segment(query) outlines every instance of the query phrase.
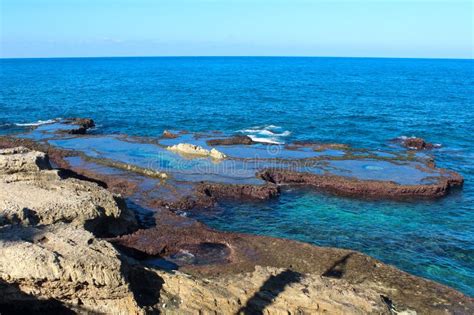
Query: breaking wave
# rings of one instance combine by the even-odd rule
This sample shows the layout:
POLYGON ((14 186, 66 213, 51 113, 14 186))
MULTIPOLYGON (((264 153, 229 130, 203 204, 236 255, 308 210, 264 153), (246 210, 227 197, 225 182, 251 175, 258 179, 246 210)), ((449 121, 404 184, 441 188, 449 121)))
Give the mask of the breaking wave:
POLYGON ((248 129, 239 130, 239 132, 244 133, 254 141, 257 142, 269 144, 284 144, 285 142, 283 138, 291 135, 291 132, 287 130, 282 130, 282 127, 273 125, 268 125, 266 126, 260 126, 252 127, 248 129))
POLYGON ((56 119, 43 120, 39 120, 35 122, 21 123, 15 123, 14 125, 21 127, 42 126, 40 125, 42 125, 54 123, 58 121, 60 119, 58 118, 54 118, 56 119))

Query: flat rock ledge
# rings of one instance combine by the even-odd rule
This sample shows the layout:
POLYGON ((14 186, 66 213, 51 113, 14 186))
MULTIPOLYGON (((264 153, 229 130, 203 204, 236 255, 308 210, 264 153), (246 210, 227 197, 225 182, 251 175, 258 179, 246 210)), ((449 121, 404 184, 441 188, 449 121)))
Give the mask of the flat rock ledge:
POLYGON ((356 197, 374 199, 393 199, 438 198, 447 195, 452 188, 458 187, 462 186, 464 181, 462 176, 452 171, 443 170, 443 176, 439 178, 437 182, 432 184, 407 185, 403 185, 388 181, 379 181, 361 180, 340 176, 324 174, 316 174, 277 169, 266 169, 259 172, 257 176, 270 183, 290 185, 307 186, 323 191, 343 196, 356 197))
MULTIPOLYGON (((308 244, 273 238, 215 231, 197 222, 189 224, 189 220, 166 210, 161 212, 155 228, 136 231, 137 225, 134 214, 129 211, 119 197, 92 182, 60 176, 60 172, 51 168, 46 154, 20 147, 0 151, 0 313, 119 314, 187 314, 208 313, 231 314, 294 314, 468 314, 474 311, 474 301, 461 293, 433 282, 412 276, 360 253, 340 249, 316 247, 308 244), (185 266, 179 271, 170 272, 145 266, 139 255, 161 257, 185 248, 204 250, 213 248, 213 244, 227 256, 210 264, 185 266)), ((256 191, 244 186, 215 187, 203 182, 201 189, 207 190, 212 198, 224 198, 237 191, 244 197, 270 197, 278 191, 274 184, 256 191)))

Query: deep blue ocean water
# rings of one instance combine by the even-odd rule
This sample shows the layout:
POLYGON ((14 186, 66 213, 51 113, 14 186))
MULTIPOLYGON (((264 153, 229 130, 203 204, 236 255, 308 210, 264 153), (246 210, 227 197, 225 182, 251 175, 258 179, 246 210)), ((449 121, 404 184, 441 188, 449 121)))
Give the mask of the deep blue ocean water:
POLYGON ((356 249, 409 272, 447 284, 473 296, 474 288, 474 60, 373 59, 341 58, 210 58, 121 58, 0 60, 0 134, 21 131, 26 127, 14 125, 59 117, 82 116, 94 118, 98 124, 97 133, 158 137, 164 129, 184 129, 192 131, 220 130, 230 134, 243 130, 279 130, 281 141, 308 140, 344 143, 363 148, 386 149, 394 137, 416 135, 443 146, 433 152, 438 166, 452 169, 462 174, 466 181, 463 189, 441 200, 416 202, 366 201, 335 197, 308 191, 293 190, 268 203, 226 204, 208 213, 193 214, 215 228, 290 238, 322 245, 356 249))

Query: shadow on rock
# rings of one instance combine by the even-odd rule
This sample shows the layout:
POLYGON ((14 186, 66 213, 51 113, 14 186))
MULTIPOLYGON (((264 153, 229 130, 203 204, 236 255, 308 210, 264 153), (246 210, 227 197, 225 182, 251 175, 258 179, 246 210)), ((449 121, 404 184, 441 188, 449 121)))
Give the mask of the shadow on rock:
POLYGON ((63 168, 58 168, 59 172, 59 176, 63 179, 73 178, 86 181, 92 182, 97 184, 101 187, 104 188, 108 188, 107 184, 103 181, 84 175, 78 173, 72 170, 63 168))
POLYGON ((7 314, 43 314, 47 313, 62 314, 76 314, 76 312, 68 308, 61 302, 55 299, 51 299, 41 300, 31 295, 22 292, 16 284, 10 284, 0 280, 0 314, 4 315, 7 314))
POLYGON ((131 291, 137 304, 141 307, 146 309, 148 314, 159 313, 153 309, 160 301, 160 293, 164 283, 164 280, 154 272, 145 268, 140 265, 130 264, 131 259, 121 254, 117 257, 122 261, 122 267, 121 274, 127 279, 131 291))
POLYGON ((337 261, 327 270, 322 274, 322 276, 332 278, 341 279, 344 275, 346 271, 346 267, 348 259, 351 257, 352 253, 349 253, 341 258, 341 259, 337 261))
POLYGON ((279 294, 283 292, 288 285, 299 282, 303 276, 300 273, 287 269, 286 270, 277 275, 269 277, 254 295, 247 301, 246 305, 237 312, 239 314, 263 314, 263 310, 273 302, 273 300, 277 298, 279 294))

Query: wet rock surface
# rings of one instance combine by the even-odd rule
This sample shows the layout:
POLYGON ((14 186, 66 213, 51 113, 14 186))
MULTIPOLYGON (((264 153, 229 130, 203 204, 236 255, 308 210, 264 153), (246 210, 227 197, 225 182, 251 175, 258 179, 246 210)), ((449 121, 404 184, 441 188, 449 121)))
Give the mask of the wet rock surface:
POLYGON ((404 137, 396 139, 397 142, 400 142, 401 145, 409 149, 414 150, 429 150, 437 147, 439 147, 431 143, 427 142, 422 138, 414 137, 404 137))
POLYGON ((64 121, 66 124, 77 125, 78 127, 67 131, 67 133, 75 135, 83 135, 87 133, 87 129, 88 130, 94 127, 95 127, 95 123, 92 119, 88 118, 66 118, 64 121))
MULTIPOLYGON (((240 184, 263 185, 262 179, 272 182, 271 174, 262 177, 265 170, 277 169, 271 173, 279 173, 277 184, 294 184, 311 186, 340 195, 359 198, 400 199, 435 198, 447 195, 451 188, 462 185, 462 177, 456 173, 436 168, 432 158, 409 151, 404 154, 388 152, 354 149, 342 144, 303 142, 295 142, 284 146, 231 144, 237 142, 248 142, 247 136, 235 136, 216 139, 211 135, 184 133, 180 133, 177 138, 164 143, 117 136, 93 136, 50 140, 41 146, 47 150, 53 161, 60 160, 58 166, 67 167, 61 154, 57 146, 67 148, 69 152, 78 151, 79 155, 94 162, 164 180, 173 179, 179 181, 198 182, 202 180, 228 184, 240 184), (216 149, 208 146, 209 141, 215 140, 223 144, 216 149), (129 158, 126 152, 135 152, 129 158), (181 143, 181 141, 192 141, 196 143, 181 143)), ((39 147, 34 144, 28 147, 39 147)), ((85 125, 90 125, 86 120, 85 125)))
POLYGON ((239 135, 241 136, 235 136, 226 138, 214 139, 207 140, 206 143, 211 146, 224 145, 248 145, 255 144, 255 143, 250 137, 243 135, 239 135))
POLYGON ((405 199, 428 198, 437 198, 447 195, 451 188, 462 186, 463 180, 459 174, 450 172, 446 173, 446 177, 440 178, 435 184, 421 185, 401 185, 393 182, 383 181, 379 181, 361 180, 325 174, 318 174, 269 169, 259 172, 258 176, 267 181, 276 184, 299 185, 314 187, 315 189, 332 193, 338 195, 356 197, 379 199, 405 199))
POLYGON ((204 182, 197 185, 196 189, 197 193, 216 199, 235 199, 239 200, 252 199, 266 200, 278 196, 280 192, 278 186, 272 184, 262 185, 240 185, 209 183, 204 182))
POLYGON ((164 130, 162 134, 162 137, 168 139, 173 139, 178 137, 178 135, 168 130, 164 130))

